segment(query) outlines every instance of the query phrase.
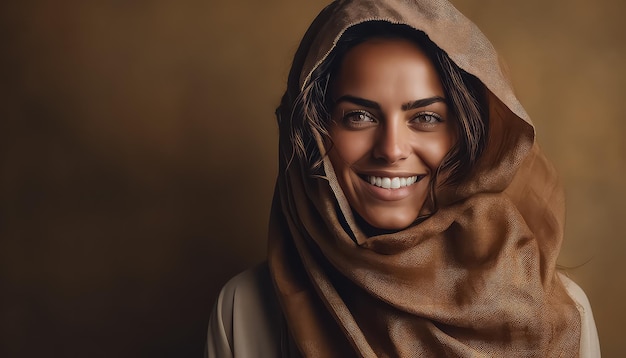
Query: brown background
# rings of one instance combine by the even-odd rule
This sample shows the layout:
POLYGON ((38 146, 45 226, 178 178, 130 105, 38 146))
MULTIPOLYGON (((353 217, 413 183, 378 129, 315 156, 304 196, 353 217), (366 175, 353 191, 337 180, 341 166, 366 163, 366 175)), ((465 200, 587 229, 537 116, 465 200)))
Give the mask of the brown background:
MULTIPOLYGON (((71 1, 26 0, 1 3, 0 12, 0 357, 196 357, 201 354, 207 321, 217 291, 230 276, 263 259, 268 212, 276 169, 276 131, 273 111, 284 88, 290 60, 304 29, 326 1, 297 0, 71 1)), ((626 237, 625 143, 626 125, 622 115, 626 56, 624 6, 620 0, 514 0, 455 0, 455 4, 482 28, 508 63, 521 100, 538 127, 538 139, 559 170, 567 190, 568 214, 565 243, 559 263, 568 266, 584 265, 569 272, 590 296, 605 357, 621 357, 626 351, 622 339, 626 317, 625 261, 626 237)))

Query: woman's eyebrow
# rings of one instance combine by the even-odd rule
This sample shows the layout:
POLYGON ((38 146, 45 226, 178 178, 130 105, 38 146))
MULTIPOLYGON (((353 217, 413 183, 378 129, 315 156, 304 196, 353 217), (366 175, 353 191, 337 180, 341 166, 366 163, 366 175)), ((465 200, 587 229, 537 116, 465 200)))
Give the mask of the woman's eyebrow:
POLYGON ((377 102, 362 98, 350 95, 344 95, 335 100, 334 104, 336 105, 337 103, 344 102, 348 102, 361 106, 373 109, 380 110, 381 108, 379 104, 377 102))
MULTIPOLYGON (((381 106, 377 102, 359 97, 354 96, 350 95, 344 95, 335 100, 334 105, 341 102, 347 102, 355 104, 361 106, 373 109, 380 110, 381 106)), ((441 102, 446 102, 445 98, 439 96, 430 97, 409 102, 402 105, 402 110, 407 111, 413 109, 424 107, 434 103, 441 102)))
POLYGON ((425 107, 431 104, 439 102, 443 102, 447 101, 443 97, 439 96, 435 96, 433 97, 432 97, 421 99, 403 104, 402 106, 402 110, 405 111, 418 108, 425 107))

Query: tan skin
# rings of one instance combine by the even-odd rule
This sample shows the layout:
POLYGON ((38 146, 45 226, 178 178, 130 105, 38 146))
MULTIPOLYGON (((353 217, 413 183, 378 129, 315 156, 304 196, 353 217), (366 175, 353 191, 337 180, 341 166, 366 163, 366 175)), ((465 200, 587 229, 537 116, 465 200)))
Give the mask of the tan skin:
POLYGON ((368 224, 377 229, 396 231, 408 227, 416 220, 428 194, 429 183, 434 173, 456 140, 454 121, 450 116, 440 79, 432 63, 418 46, 408 40, 374 38, 354 47, 346 54, 331 89, 332 98, 335 102, 331 112, 330 136, 333 144, 328 154, 342 189, 352 209, 368 224))

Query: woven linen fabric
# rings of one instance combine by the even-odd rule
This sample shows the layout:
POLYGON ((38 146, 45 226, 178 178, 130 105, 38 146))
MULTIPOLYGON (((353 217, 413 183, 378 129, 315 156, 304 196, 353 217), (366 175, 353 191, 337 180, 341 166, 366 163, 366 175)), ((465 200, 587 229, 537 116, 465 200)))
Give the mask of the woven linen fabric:
MULTIPOLYGON (((564 208, 563 193, 553 169, 534 141, 534 126, 516 98, 494 49, 477 27, 445 0, 347 0, 334 2, 322 11, 306 33, 296 54, 279 116, 294 116, 293 103, 310 80, 312 71, 323 62, 345 30, 353 25, 369 21, 383 21, 406 25, 423 32, 461 68, 479 79, 486 88, 490 129, 487 147, 470 174, 454 187, 442 186, 435 193, 440 207, 425 220, 398 232, 369 237, 356 225, 348 203, 340 188, 328 157, 323 162, 324 175, 312 175, 308 164, 285 152, 290 140, 281 127, 280 144, 282 149, 270 223, 268 257, 272 277, 290 335, 304 357, 577 357, 580 339, 580 315, 558 277, 555 268, 563 234, 564 208)), ((320 154, 325 152, 318 139, 320 154)))

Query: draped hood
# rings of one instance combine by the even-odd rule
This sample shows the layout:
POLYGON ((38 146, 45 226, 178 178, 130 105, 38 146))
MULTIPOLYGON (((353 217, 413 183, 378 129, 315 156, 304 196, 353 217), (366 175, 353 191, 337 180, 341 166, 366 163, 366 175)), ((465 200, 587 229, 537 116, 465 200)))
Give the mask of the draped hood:
MULTIPOLYGON (((489 116, 489 135, 486 148, 470 173, 457 185, 437 188, 438 209, 425 220, 398 232, 368 237, 357 225, 328 158, 323 156, 323 175, 313 175, 308 162, 282 151, 270 222, 268 257, 271 273, 291 338, 304 357, 443 357, 490 357, 494 356, 525 357, 578 356, 580 336, 580 318, 574 303, 567 294, 555 270, 563 234, 564 208, 563 194, 554 170, 536 144, 533 124, 516 97, 494 48, 476 26, 445 0, 346 0, 333 2, 318 15, 305 35, 295 56, 283 102, 277 112, 283 119, 297 114, 294 103, 310 82, 312 73, 326 58, 347 28, 367 21, 381 21, 406 25, 423 32, 462 69, 480 80, 486 92, 489 116)), ((290 148, 287 126, 289 121, 279 120, 281 149, 290 148)), ((321 154, 325 151, 317 133, 313 130, 321 154)))

